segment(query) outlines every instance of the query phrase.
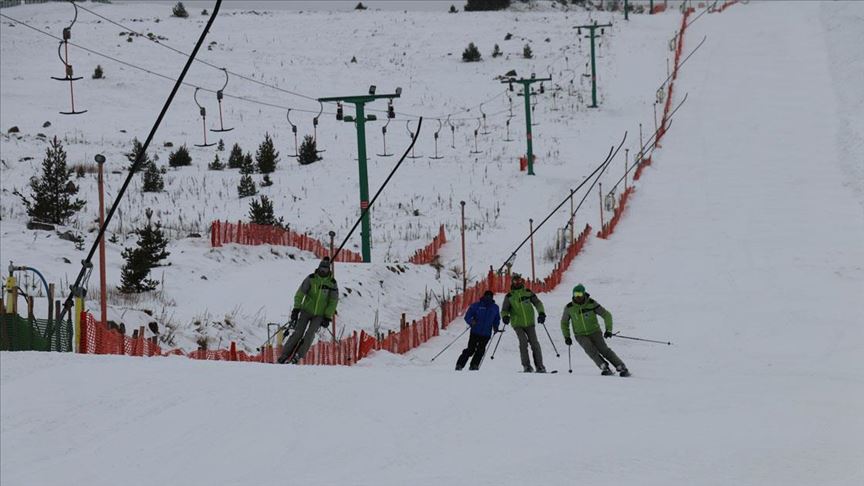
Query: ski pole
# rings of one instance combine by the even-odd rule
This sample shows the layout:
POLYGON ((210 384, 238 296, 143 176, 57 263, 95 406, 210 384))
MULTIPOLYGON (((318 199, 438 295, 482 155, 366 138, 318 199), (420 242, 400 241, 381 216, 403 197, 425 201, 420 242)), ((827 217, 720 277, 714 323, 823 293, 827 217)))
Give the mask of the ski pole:
MULTIPOLYGON (((488 354, 488 349, 491 345, 492 338, 491 340, 491 337, 488 343, 487 341, 487 344, 484 350, 484 353, 478 366, 478 368, 482 365, 485 360, 485 359, 488 354)), ((503 334, 503 330, 502 329, 501 334, 503 334)))
POLYGON ((557 357, 560 357, 560 353, 558 352, 550 333, 549 333, 548 329, 545 324, 546 323, 541 323, 541 324, 544 328, 549 338, 552 345, 553 349, 555 352, 557 357))
POLYGON ((503 337, 503 333, 502 331, 499 335, 498 341, 496 343, 495 347, 494 347, 492 355, 490 356, 490 360, 494 360, 494 356, 497 351, 499 345, 502 337, 503 337))
POLYGON ((433 361, 451 346, 463 336, 470 328, 471 327, 466 327, 466 329, 461 333, 452 341, 430 360, 430 362, 433 361))
POLYGON ((663 341, 646 339, 642 338, 626 336, 615 333, 613 336, 621 338, 645 342, 661 344, 672 345, 672 343, 667 341, 663 341))
POLYGON ((568 363, 569 373, 571 373, 573 372, 572 368, 571 351, 571 347, 573 346, 568 345, 568 363))

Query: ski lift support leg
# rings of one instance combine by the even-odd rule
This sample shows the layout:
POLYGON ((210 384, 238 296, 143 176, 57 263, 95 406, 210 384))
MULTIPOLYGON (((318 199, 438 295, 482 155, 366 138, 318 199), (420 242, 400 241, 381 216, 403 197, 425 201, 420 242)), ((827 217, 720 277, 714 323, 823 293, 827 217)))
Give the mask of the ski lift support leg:
MULTIPOLYGON (((378 99, 392 99, 401 97, 401 88, 397 88, 395 93, 376 95, 374 87, 370 87, 369 94, 356 96, 343 96, 319 98, 319 103, 330 102, 341 102, 355 104, 355 117, 344 116, 344 122, 354 122, 357 131, 360 201, 361 212, 369 206, 369 199, 365 129, 365 122, 378 119, 373 115, 365 115, 365 104, 378 99)), ((367 211, 363 216, 361 225, 362 249, 362 256, 365 263, 371 262, 371 228, 369 215, 367 211)))

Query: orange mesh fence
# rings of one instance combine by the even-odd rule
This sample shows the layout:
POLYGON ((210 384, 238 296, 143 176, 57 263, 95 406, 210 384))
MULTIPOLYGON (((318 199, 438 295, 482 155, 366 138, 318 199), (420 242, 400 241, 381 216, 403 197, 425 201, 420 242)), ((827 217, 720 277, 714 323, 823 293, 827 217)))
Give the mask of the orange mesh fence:
POLYGON ((619 200, 612 217, 610 221, 606 222, 597 234, 598 238, 607 239, 612 234, 620 219, 620 218, 624 211, 627 202, 634 189, 631 185, 619 196, 619 200))
MULTIPOLYGON (((322 258, 330 255, 329 248, 322 242, 305 234, 301 234, 291 230, 274 226, 253 224, 240 221, 233 223, 226 221, 214 221, 211 225, 211 247, 218 247, 230 243, 246 245, 260 245, 265 244, 285 246, 290 246, 314 253, 317 257, 322 258)), ((362 262, 362 256, 352 251, 343 249, 336 258, 337 262, 357 263, 362 262)))
POLYGON ((447 241, 444 226, 441 225, 437 236, 433 238, 433 241, 425 247, 416 251, 414 255, 409 259, 410 263, 417 264, 429 264, 435 259, 440 249, 447 241))

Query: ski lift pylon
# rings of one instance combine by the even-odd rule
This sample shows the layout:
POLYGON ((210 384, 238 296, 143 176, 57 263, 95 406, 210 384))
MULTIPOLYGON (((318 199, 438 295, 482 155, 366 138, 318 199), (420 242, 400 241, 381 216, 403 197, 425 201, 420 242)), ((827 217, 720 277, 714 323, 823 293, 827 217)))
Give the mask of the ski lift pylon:
MULTIPOLYGON (((315 142, 316 150, 316 155, 324 152, 327 150, 318 149, 317 138, 317 128, 320 117, 324 110, 323 103, 319 101, 319 111, 317 115, 313 119, 313 141, 315 142)), ((341 105, 340 108, 341 110, 341 105)), ((338 120, 338 115, 337 118, 338 120)))
POLYGON ((224 95, 223 93, 228 84, 229 80, 229 76, 226 68, 221 68, 225 76, 225 81, 222 88, 216 92, 219 110, 220 129, 211 129, 211 131, 219 133, 224 132, 229 132, 235 128, 226 128, 224 127, 222 106, 222 102, 224 95))

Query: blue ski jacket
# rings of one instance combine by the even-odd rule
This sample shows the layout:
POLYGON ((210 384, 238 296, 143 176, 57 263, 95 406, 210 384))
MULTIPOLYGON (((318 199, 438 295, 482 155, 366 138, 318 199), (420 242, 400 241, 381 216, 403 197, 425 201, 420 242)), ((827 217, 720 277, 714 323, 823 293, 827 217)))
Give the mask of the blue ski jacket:
POLYGON ((492 298, 486 299, 485 298, 471 305, 465 315, 465 320, 471 328, 471 333, 486 337, 491 337, 493 329, 497 331, 500 321, 500 315, 499 308, 492 298))

